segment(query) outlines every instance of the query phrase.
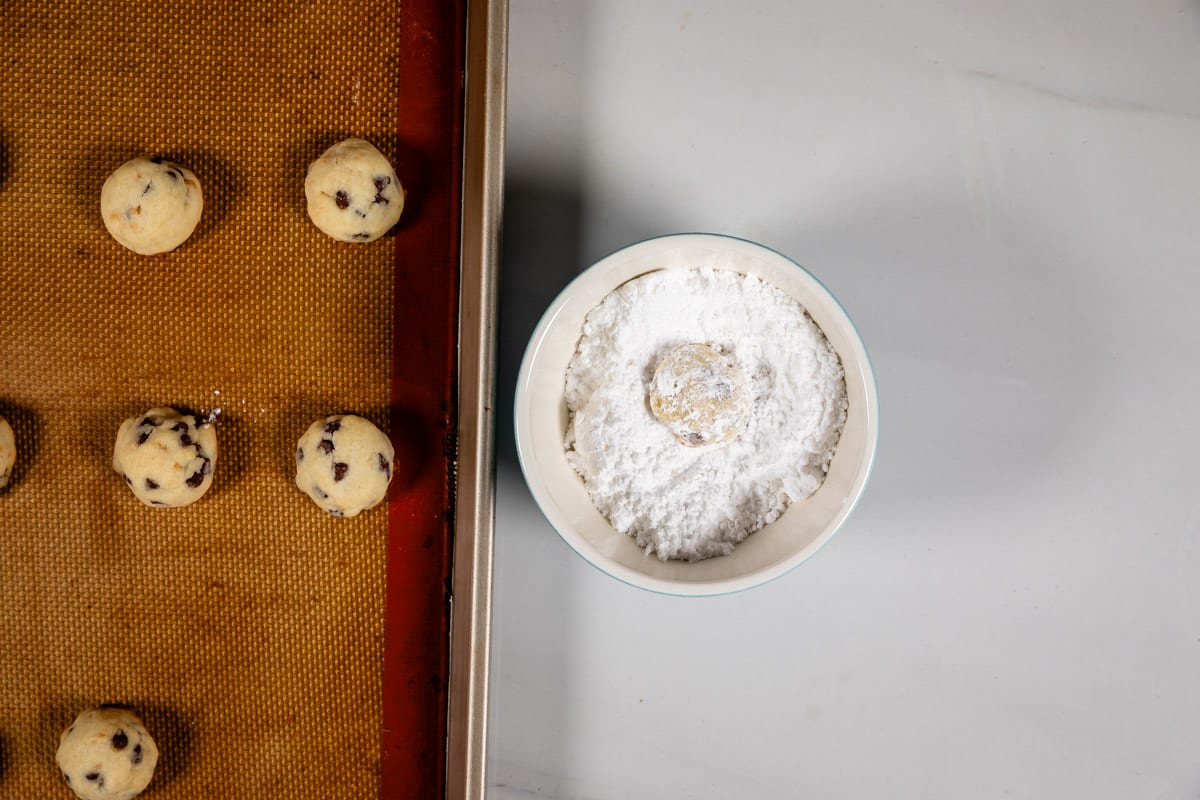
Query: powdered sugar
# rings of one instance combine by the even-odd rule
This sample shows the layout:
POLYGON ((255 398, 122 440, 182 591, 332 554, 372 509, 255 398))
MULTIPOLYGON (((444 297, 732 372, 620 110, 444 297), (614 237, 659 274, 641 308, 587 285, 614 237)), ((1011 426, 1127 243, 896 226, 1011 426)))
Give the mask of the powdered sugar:
POLYGON ((594 504, 616 529, 635 538, 640 547, 662 559, 696 560, 729 553, 744 537, 778 518, 788 506, 809 496, 822 484, 846 418, 846 390, 840 361, 824 335, 792 297, 754 277, 726 270, 678 268, 655 271, 628 282, 610 294, 587 315, 579 344, 566 372, 565 396, 570 416, 565 438, 567 462, 582 476, 594 504), (648 394, 656 365, 673 347, 702 342, 735 362, 746 377, 753 407, 745 429, 730 442, 684 447, 650 412, 648 394))

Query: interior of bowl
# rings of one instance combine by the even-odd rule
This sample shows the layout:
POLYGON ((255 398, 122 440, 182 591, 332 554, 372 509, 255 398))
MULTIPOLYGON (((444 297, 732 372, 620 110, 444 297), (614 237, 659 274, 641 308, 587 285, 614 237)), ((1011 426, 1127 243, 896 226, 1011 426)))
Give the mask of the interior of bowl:
POLYGON ((644 241, 612 254, 578 276, 551 305, 531 338, 518 380, 515 413, 518 453, 528 485, 543 514, 569 545, 590 562, 616 578, 647 589, 674 594, 715 594, 749 588, 781 575, 812 555, 836 530, 851 511, 866 482, 873 461, 877 436, 877 396, 869 359, 853 323, 834 297, 808 272, 776 252, 745 240, 710 234, 683 234, 644 241), (847 421, 824 484, 810 498, 792 505, 779 519, 749 536, 728 555, 696 562, 665 561, 645 554, 632 538, 615 530, 593 505, 582 480, 566 460, 563 441, 569 415, 564 398, 564 375, 580 338, 584 318, 604 297, 626 281, 658 269, 703 267, 753 274, 795 298, 821 328, 840 357, 845 373, 848 403, 847 421))

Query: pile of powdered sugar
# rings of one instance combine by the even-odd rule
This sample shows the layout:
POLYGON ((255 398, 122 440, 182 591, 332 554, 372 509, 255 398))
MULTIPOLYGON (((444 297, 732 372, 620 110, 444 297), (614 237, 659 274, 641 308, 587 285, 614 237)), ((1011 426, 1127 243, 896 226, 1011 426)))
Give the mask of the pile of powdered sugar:
POLYGON ((581 338, 565 375, 565 399, 570 413, 565 439, 567 461, 582 476, 593 503, 617 530, 635 538, 639 546, 661 558, 696 560, 729 553, 740 540, 778 518, 789 505, 810 496, 823 482, 846 418, 845 380, 839 358, 819 328, 793 298, 757 278, 727 270, 671 268, 652 272, 622 285, 587 314, 581 338), (647 395, 657 362, 672 348, 689 343, 706 343, 737 362, 748 380, 753 407, 747 427, 732 441, 698 447, 683 446, 650 412, 647 395))

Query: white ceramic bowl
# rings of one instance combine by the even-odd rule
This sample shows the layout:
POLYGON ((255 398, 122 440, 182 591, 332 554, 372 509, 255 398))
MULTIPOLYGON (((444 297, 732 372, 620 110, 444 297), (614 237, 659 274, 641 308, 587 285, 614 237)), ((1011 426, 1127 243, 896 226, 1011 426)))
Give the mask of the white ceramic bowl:
POLYGON ((876 385, 867 352, 854 325, 838 301, 807 271, 777 252, 745 240, 713 234, 681 234, 647 240, 622 249, 591 266, 568 285, 545 312, 528 345, 518 377, 515 405, 515 424, 518 455, 525 478, 540 509, 562 538, 582 557, 615 578, 646 589, 675 595, 709 595, 736 591, 759 585, 784 573, 806 560, 830 539, 855 506, 871 471, 878 438, 876 385), (583 482, 566 460, 563 445, 568 413, 564 398, 564 374, 580 337, 584 318, 605 296, 630 279, 655 270, 681 266, 706 266, 753 274, 797 299, 821 328, 841 358, 846 378, 848 417, 827 477, 818 492, 791 507, 777 520, 749 536, 728 555, 696 562, 664 561, 644 553, 630 536, 617 532, 593 506, 583 482))

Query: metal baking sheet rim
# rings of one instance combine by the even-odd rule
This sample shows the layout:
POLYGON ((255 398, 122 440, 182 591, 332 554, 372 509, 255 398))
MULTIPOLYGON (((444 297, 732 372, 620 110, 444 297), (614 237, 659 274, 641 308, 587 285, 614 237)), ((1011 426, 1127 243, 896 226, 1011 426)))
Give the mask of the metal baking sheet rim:
POLYGON ((446 771, 446 797, 484 799, 486 790, 487 726, 494 517, 494 413, 497 294, 502 208, 508 8, 508 0, 468 0, 466 26, 459 329, 457 490, 454 513, 446 771))

